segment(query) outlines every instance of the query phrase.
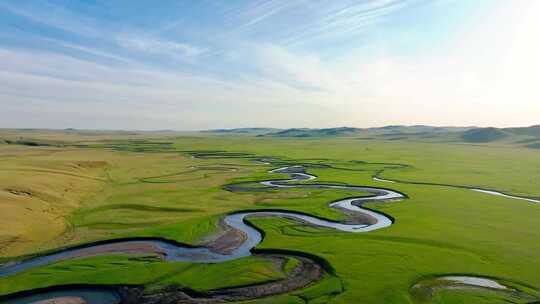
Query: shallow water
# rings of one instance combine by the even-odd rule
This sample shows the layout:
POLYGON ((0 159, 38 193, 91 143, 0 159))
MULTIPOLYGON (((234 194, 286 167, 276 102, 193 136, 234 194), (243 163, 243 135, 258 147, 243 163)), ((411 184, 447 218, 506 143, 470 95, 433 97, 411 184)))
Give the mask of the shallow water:
POLYGON ((112 290, 106 289, 92 289, 80 289, 51 291, 33 295, 25 296, 14 299, 3 301, 4 304, 29 304, 37 302, 43 303, 63 303, 56 300, 53 302, 54 299, 69 297, 77 298, 81 299, 88 304, 118 304, 122 302, 122 300, 119 294, 112 290))
POLYGON ((371 178, 376 181, 390 183, 397 183, 394 181, 388 180, 376 177, 371 178))
POLYGON ((470 189, 470 190, 487 194, 499 196, 507 198, 522 200, 531 202, 540 203, 540 200, 522 197, 520 197, 509 195, 499 192, 491 190, 479 189, 472 188, 474 189, 470 189))
MULTIPOLYGON (((133 248, 145 248, 146 253, 151 252, 161 254, 166 261, 179 261, 197 263, 217 263, 249 256, 251 252, 262 240, 262 236, 260 232, 245 222, 246 218, 253 217, 279 217, 293 219, 313 225, 352 233, 366 232, 390 226, 393 222, 387 216, 368 210, 356 205, 366 201, 382 201, 398 199, 403 199, 404 195, 391 190, 377 188, 339 185, 315 184, 292 184, 292 182, 301 182, 313 180, 315 176, 305 173, 303 166, 290 166, 269 171, 273 173, 289 174, 290 179, 284 180, 270 180, 259 183, 270 188, 302 188, 335 189, 372 193, 372 196, 348 198, 331 203, 330 207, 343 209, 364 214, 374 219, 375 224, 346 224, 315 217, 305 214, 283 211, 259 211, 241 212, 227 215, 223 220, 226 224, 245 233, 247 237, 243 243, 229 254, 216 253, 205 247, 193 247, 183 246, 159 240, 112 241, 106 244, 95 245, 81 248, 69 249, 6 266, 0 267, 0 277, 4 277, 37 267, 46 265, 61 261, 74 259, 104 254, 134 253, 133 248)), ((14 304, 31 303, 39 301, 64 297, 80 297, 88 304, 115 304, 121 302, 120 296, 115 292, 110 290, 89 290, 75 289, 71 290, 46 292, 10 300, 6 303, 14 304)))
POLYGON ((490 288, 499 289, 507 289, 507 287, 493 280, 485 278, 465 276, 446 276, 439 279, 444 280, 452 281, 464 284, 473 286, 490 288))
MULTIPOLYGON (((471 188, 464 186, 440 185, 442 186, 458 188, 464 188, 468 189, 472 191, 478 192, 486 194, 499 196, 512 199, 522 200, 536 203, 540 203, 540 199, 535 199, 517 196, 514 196, 502 193, 497 191, 484 189, 476 188, 471 188)), ((399 183, 399 181, 394 181, 380 178, 376 177, 372 177, 373 180, 381 182, 392 183, 399 183)), ((428 184, 426 183, 426 185, 430 185, 428 184)))
MULTIPOLYGON (((143 247, 152 252, 161 254, 166 261, 179 261, 197 263, 217 263, 249 256, 251 252, 262 240, 262 236, 260 232, 246 223, 246 219, 252 217, 278 217, 291 219, 317 226, 353 233, 367 232, 391 226, 393 221, 385 215, 361 207, 362 202, 372 202, 405 199, 404 195, 398 192, 381 188, 341 185, 306 183, 297 183, 317 179, 314 175, 307 174, 303 166, 289 166, 270 171, 270 173, 277 173, 288 174, 290 178, 283 180, 270 180, 259 182, 265 187, 279 189, 285 188, 326 189, 335 189, 370 193, 370 196, 362 196, 342 199, 331 203, 328 207, 342 209, 363 214, 374 219, 374 224, 347 224, 315 217, 306 214, 284 211, 254 211, 233 213, 225 216, 224 220, 225 224, 246 233, 247 238, 241 245, 228 254, 216 253, 205 247, 190 247, 159 240, 112 241, 107 244, 103 244, 74 249, 69 249, 6 266, 0 268, 0 277, 7 276, 26 270, 56 262, 101 254, 122 253, 134 253, 126 248, 139 248, 143 247)), ((74 289, 72 290, 46 292, 30 296, 22 297, 4 302, 10 304, 18 304, 29 303, 62 297, 80 297, 88 304, 114 304, 121 303, 121 297, 114 290, 100 289, 74 289)), ((508 288, 490 279, 462 276, 448 276, 441 279, 474 286, 502 289, 508 288)), ((478 189, 470 189, 475 191, 536 202, 540 202, 536 200, 508 196, 497 192, 478 189)), ((392 181, 372 177, 377 181, 394 183, 392 181)), ((249 191, 249 187, 242 190, 249 191)))
POLYGON ((20 263, 0 268, 0 277, 10 275, 36 267, 54 263, 60 261, 103 254, 124 253, 126 247, 152 247, 154 253, 163 253, 165 261, 178 261, 200 263, 216 263, 240 258, 252 255, 250 251, 262 241, 262 236, 259 231, 246 224, 245 219, 251 217, 280 217, 296 220, 317 226, 335 229, 340 231, 357 233, 372 231, 390 226, 393 222, 387 216, 355 205, 367 201, 384 201, 404 198, 403 194, 390 190, 377 188, 339 185, 315 184, 291 184, 291 182, 307 181, 315 179, 315 176, 305 173, 303 166, 290 166, 269 171, 273 173, 279 173, 288 174, 291 178, 287 180, 270 180, 259 183, 272 188, 299 188, 336 189, 371 193, 373 196, 348 198, 331 203, 329 207, 340 208, 367 215, 375 220, 375 224, 347 224, 323 219, 304 214, 284 211, 254 211, 229 214, 224 218, 224 222, 228 225, 245 233, 248 239, 229 254, 216 253, 205 247, 188 247, 157 240, 143 240, 121 241, 75 249, 69 249, 24 261, 20 263))

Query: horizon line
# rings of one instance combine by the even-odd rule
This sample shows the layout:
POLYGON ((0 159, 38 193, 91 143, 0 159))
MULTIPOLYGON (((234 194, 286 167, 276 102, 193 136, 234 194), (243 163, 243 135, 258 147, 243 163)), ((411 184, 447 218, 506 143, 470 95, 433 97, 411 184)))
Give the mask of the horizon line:
POLYGON ((458 125, 438 125, 416 124, 411 125, 393 124, 388 124, 388 125, 365 127, 339 126, 333 127, 291 127, 287 128, 271 127, 241 127, 197 129, 188 129, 184 130, 172 129, 122 129, 124 128, 112 129, 74 128, 69 127, 65 128, 30 127, 19 128, 15 127, 0 127, 0 130, 11 130, 30 131, 34 130, 55 131, 84 131, 117 132, 200 132, 209 131, 226 130, 249 129, 264 129, 287 130, 293 129, 316 130, 344 128, 348 128, 361 130, 378 129, 392 127, 421 127, 444 128, 468 128, 472 129, 477 128, 494 128, 498 129, 519 128, 540 127, 540 124, 504 127, 488 126, 478 126, 474 125, 470 126, 458 125))

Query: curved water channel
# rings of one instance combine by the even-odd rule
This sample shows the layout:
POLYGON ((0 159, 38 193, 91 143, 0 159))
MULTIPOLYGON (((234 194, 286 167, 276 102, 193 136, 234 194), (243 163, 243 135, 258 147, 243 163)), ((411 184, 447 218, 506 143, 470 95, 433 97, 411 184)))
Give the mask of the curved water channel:
MULTIPOLYGON (((260 186, 255 187, 232 185, 228 190, 239 191, 297 188, 335 189, 368 193, 372 195, 347 198, 330 203, 330 207, 361 214, 370 219, 369 224, 348 224, 316 217, 296 212, 284 211, 251 211, 231 213, 224 217, 223 222, 231 228, 242 232, 246 236, 244 241, 231 251, 227 253, 216 252, 206 247, 196 247, 178 244, 164 240, 152 239, 117 241, 111 241, 99 244, 67 249, 0 267, 0 277, 4 277, 37 267, 62 261, 104 254, 133 253, 141 252, 150 253, 156 253, 162 256, 165 261, 180 261, 196 263, 217 263, 249 256, 251 252, 262 240, 262 233, 246 222, 247 217, 278 217, 291 219, 311 225, 335 229, 341 231, 355 233, 367 232, 390 226, 393 221, 386 215, 361 207, 361 203, 368 202, 383 201, 405 199, 405 195, 396 191, 380 188, 332 184, 298 183, 312 180, 316 177, 305 172, 305 168, 301 166, 289 166, 270 171, 270 173, 277 173, 288 174, 290 178, 269 180, 259 182, 260 186)), ((9 300, 5 303, 32 303, 49 299, 56 299, 60 296, 71 297, 78 294, 89 304, 94 303, 118 303, 119 296, 112 290, 92 290, 52 291, 9 300)))
MULTIPOLYGON (((4 277, 37 267, 61 261, 106 254, 155 253, 159 255, 166 261, 179 261, 195 263, 217 263, 250 256, 253 250, 263 239, 262 233, 249 224, 246 220, 251 217, 276 217, 287 218, 311 225, 329 228, 351 233, 359 233, 372 231, 390 226, 394 221, 386 215, 361 207, 363 203, 406 199, 404 194, 390 189, 347 185, 307 183, 303 182, 314 180, 316 176, 306 173, 305 167, 298 165, 271 170, 270 173, 280 173, 289 175, 289 179, 276 179, 261 181, 254 187, 255 182, 228 185, 224 188, 231 191, 253 191, 294 188, 313 189, 334 189, 365 193, 371 195, 346 198, 330 203, 329 207, 355 214, 362 215, 366 223, 355 223, 351 224, 324 219, 297 212, 269 210, 237 212, 226 215, 223 219, 223 223, 230 229, 236 230, 245 235, 242 242, 233 249, 226 253, 214 251, 209 247, 199 247, 184 245, 166 240, 152 239, 113 240, 96 244, 66 249, 49 254, 13 263, 0 267, 0 277, 4 277)), ((122 302, 122 298, 116 290, 104 288, 72 288, 74 289, 44 291, 9 299, 3 303, 13 304, 32 303, 50 303, 51 299, 58 303, 117 304, 122 302)))
POLYGON ((540 203, 540 199, 537 199, 526 197, 511 195, 507 194, 494 190, 478 188, 465 186, 460 186, 441 184, 421 182, 408 182, 396 180, 385 179, 377 176, 373 176, 372 179, 375 181, 389 183, 415 184, 446 187, 465 189, 490 195, 493 195, 511 199, 520 200, 536 203, 540 203))

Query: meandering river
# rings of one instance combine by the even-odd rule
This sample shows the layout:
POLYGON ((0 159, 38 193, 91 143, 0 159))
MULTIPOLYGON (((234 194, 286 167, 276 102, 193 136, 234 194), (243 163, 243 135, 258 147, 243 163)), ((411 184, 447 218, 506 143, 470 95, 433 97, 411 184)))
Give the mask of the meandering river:
MULTIPOLYGON (((343 190, 362 193, 364 196, 350 197, 329 203, 329 207, 355 214, 359 214, 365 219, 370 219, 360 223, 344 223, 316 217, 306 214, 284 210, 268 210, 237 212, 226 215, 223 219, 223 223, 230 229, 235 230, 245 236, 233 249, 226 253, 211 250, 212 246, 204 247, 188 246, 165 240, 153 239, 112 240, 107 242, 62 250, 45 255, 13 263, 0 267, 0 278, 35 268, 62 261, 106 254, 153 253, 160 255, 166 261, 181 261, 195 263, 218 263, 250 256, 254 248, 262 242, 263 235, 245 220, 252 217, 276 217, 292 219, 310 225, 328 228, 350 233, 363 233, 387 227, 394 223, 391 218, 383 214, 361 207, 364 202, 378 202, 394 200, 401 200, 407 197, 403 194, 390 189, 348 185, 313 183, 316 176, 307 173, 304 166, 295 165, 272 170, 270 173, 288 174, 289 179, 276 179, 259 181, 257 187, 250 183, 244 183, 228 186, 230 191, 255 191, 277 189, 300 188, 308 189, 313 188, 322 189, 343 190)), ((9 304, 36 303, 48 303, 53 300, 58 303, 117 304, 122 302, 120 294, 113 289, 85 288, 75 288, 77 289, 45 291, 34 294, 22 296, 4 301, 9 304)), ((485 281, 479 281, 473 277, 467 277, 463 282, 476 285, 485 281)), ((388 180, 376 179, 380 181, 394 182, 388 180)))
MULTIPOLYGON (((337 189, 371 194, 371 195, 348 198, 330 203, 329 207, 362 214, 372 219, 369 224, 348 224, 316 217, 296 212, 284 211, 255 211, 231 213, 224 217, 224 223, 232 229, 238 230, 245 235, 244 241, 228 254, 213 251, 207 247, 199 247, 185 246, 163 240, 154 239, 115 241, 64 250, 7 265, 0 268, 0 277, 11 275, 37 267, 62 261, 98 255, 107 254, 138 253, 136 252, 155 253, 161 255, 165 261, 182 261, 196 263, 217 263, 249 256, 251 252, 262 240, 262 236, 259 231, 246 222, 247 217, 278 217, 291 219, 315 226, 324 227, 346 232, 355 233, 367 232, 387 227, 392 224, 392 220, 385 215, 364 208, 360 205, 367 201, 371 202, 404 199, 404 195, 391 189, 331 184, 299 183, 316 179, 316 177, 305 172, 305 168, 301 166, 289 166, 269 171, 273 173, 280 173, 289 175, 289 179, 271 180, 262 181, 258 183, 268 189, 304 188, 337 189)), ((117 303, 118 295, 112 290, 94 290, 79 290, 80 294, 88 304, 98 303, 102 304, 111 303, 117 303)), ((63 292, 59 291, 42 293, 10 300, 6 303, 30 303, 64 296, 73 299, 78 293, 72 290, 63 292)), ((241 191, 249 191, 250 187, 243 187, 241 191)))

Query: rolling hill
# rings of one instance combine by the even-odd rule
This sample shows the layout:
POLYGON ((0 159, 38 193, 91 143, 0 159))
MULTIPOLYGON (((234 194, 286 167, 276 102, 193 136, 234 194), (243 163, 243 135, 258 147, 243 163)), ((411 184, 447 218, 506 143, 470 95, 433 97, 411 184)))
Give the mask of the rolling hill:
POLYGON ((483 143, 490 142, 505 138, 509 134, 497 128, 489 128, 479 128, 473 129, 466 131, 462 134, 462 138, 465 142, 474 143, 483 143))

